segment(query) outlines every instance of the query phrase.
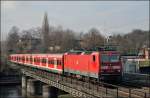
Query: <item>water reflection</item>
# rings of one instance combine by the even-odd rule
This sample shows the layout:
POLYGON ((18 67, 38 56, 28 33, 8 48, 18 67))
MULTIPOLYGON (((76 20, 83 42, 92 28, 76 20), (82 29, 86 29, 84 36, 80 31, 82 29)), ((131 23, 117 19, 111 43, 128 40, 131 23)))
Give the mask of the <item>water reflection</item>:
POLYGON ((9 86, 3 85, 5 86, 0 86, 0 98, 23 98, 21 95, 21 91, 20 93, 21 89, 21 86, 17 85, 13 86, 9 86))
MULTIPOLYGON (((8 85, 10 86, 4 85, 0 85, 0 98, 31 98, 31 97, 27 97, 23 97, 21 93, 22 93, 21 85, 8 85)), ((74 98, 69 95, 62 95, 57 98, 74 98)), ((33 98, 42 98, 44 97, 38 96, 32 96, 32 97, 33 98)))
POLYGON ((32 96, 28 97, 23 97, 22 94, 21 90, 22 92, 22 90, 20 85, 12 85, 14 86, 10 85, 12 86, 0 86, 0 98, 44 98, 41 96, 34 96, 30 97, 32 96))

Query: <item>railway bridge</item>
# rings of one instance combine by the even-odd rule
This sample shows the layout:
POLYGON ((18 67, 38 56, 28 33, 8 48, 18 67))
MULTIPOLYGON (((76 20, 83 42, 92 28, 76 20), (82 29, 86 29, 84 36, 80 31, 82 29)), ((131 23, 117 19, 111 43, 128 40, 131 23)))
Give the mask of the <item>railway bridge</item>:
MULTIPOLYGON (((94 82, 90 82, 84 81, 71 77, 67 76, 63 76, 59 74, 53 73, 52 73, 49 71, 44 70, 36 68, 34 68, 30 66, 26 66, 19 64, 21 72, 22 72, 22 95, 26 97, 27 96, 37 95, 41 95, 45 98, 57 98, 58 96, 58 92, 61 90, 66 92, 70 94, 74 97, 83 98, 148 98, 149 96, 149 92, 145 91, 141 91, 130 88, 120 87, 122 86, 116 86, 109 84, 101 82, 98 83, 94 82)), ((19 65, 11 62, 10 62, 8 63, 12 64, 19 65)))

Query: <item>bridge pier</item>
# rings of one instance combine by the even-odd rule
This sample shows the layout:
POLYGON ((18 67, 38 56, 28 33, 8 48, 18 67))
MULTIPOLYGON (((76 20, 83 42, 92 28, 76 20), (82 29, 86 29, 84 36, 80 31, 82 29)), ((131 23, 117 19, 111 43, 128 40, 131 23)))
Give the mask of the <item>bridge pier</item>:
POLYGON ((25 97, 26 97, 27 91, 27 78, 24 74, 22 77, 22 96, 25 97))
POLYGON ((36 80, 32 79, 28 79, 27 84, 27 96, 30 96, 35 95, 35 90, 34 81, 36 80))
POLYGON ((46 98, 58 98, 58 89, 52 86, 47 85, 43 85, 43 97, 46 98))
POLYGON ((40 81, 35 81, 34 84, 35 91, 35 95, 42 95, 43 89, 42 90, 43 83, 40 81))
POLYGON ((25 97, 35 95, 42 95, 42 87, 43 83, 37 80, 33 79, 30 78, 24 75, 22 77, 22 96, 25 97))
POLYGON ((25 89, 26 89, 27 85, 26 87, 27 83, 27 77, 23 75, 22 78, 22 88, 25 89))
POLYGON ((23 97, 27 97, 28 96, 29 97, 35 95, 43 95, 44 98, 58 98, 58 89, 52 86, 46 85, 45 83, 45 85, 41 82, 37 80, 33 79, 30 78, 24 75, 22 77, 22 95, 23 97))

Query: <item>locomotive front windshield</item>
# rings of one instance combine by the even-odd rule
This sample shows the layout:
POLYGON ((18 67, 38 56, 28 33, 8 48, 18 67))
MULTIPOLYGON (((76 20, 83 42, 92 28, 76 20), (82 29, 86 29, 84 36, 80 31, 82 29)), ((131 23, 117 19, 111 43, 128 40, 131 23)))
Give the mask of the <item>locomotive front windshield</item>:
POLYGON ((119 55, 114 55, 102 54, 101 57, 101 61, 104 62, 118 62, 119 60, 119 55))

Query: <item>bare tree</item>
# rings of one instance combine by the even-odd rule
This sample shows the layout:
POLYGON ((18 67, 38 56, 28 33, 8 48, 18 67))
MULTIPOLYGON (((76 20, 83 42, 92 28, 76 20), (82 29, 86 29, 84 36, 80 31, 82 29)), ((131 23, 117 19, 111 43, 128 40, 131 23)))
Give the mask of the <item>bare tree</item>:
POLYGON ((83 47, 81 48, 90 49, 96 47, 97 47, 104 44, 104 38, 97 29, 93 28, 89 31, 89 32, 84 35, 83 36, 83 40, 82 38, 83 42, 81 46, 83 47))
POLYGON ((19 30, 17 27, 13 26, 10 31, 7 39, 7 45, 8 53, 15 53, 19 52, 18 44, 19 40, 19 34, 18 36, 19 30))
POLYGON ((65 50, 65 52, 76 47, 76 41, 73 31, 69 30, 64 30, 63 32, 60 40, 61 42, 60 47, 61 45, 61 51, 64 52, 65 50))
POLYGON ((123 35, 118 35, 120 34, 116 35, 113 35, 112 38, 113 42, 118 43, 116 44, 120 45, 120 52, 123 53, 128 53, 129 51, 138 52, 139 49, 143 47, 143 45, 147 47, 149 47, 148 41, 149 43, 149 37, 148 35, 150 34, 149 31, 137 30, 133 30, 133 31, 123 35))

